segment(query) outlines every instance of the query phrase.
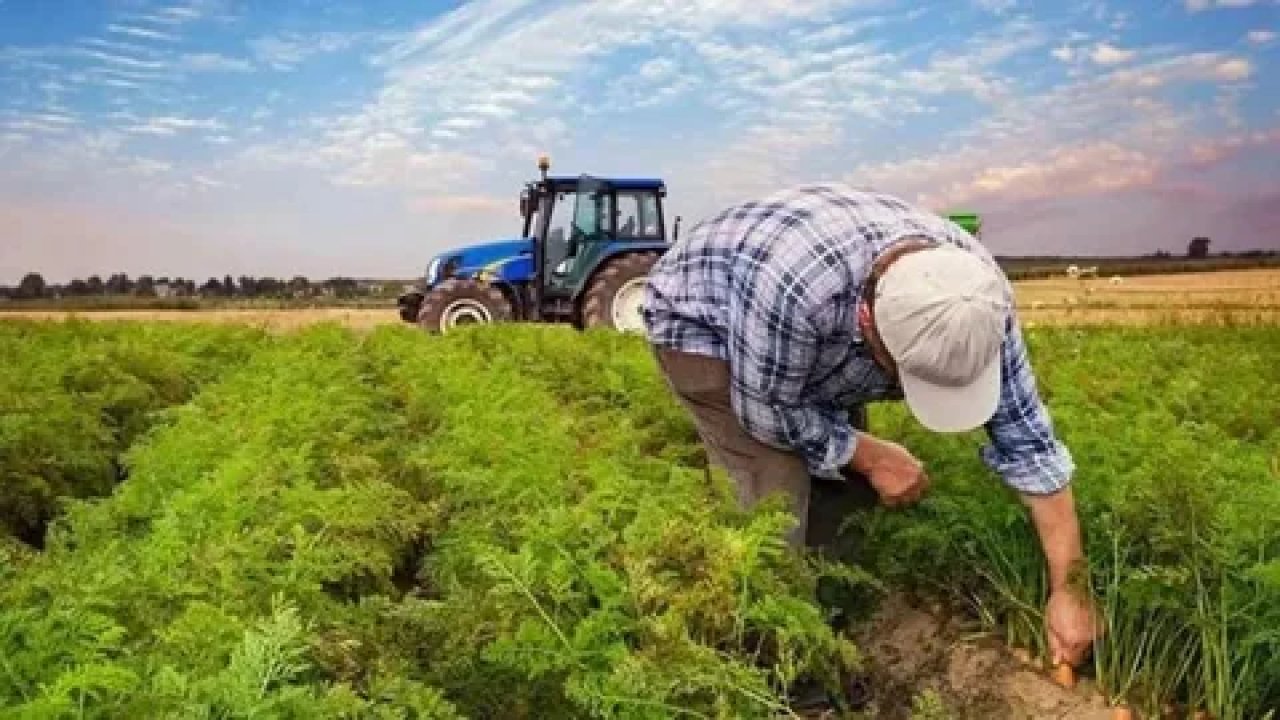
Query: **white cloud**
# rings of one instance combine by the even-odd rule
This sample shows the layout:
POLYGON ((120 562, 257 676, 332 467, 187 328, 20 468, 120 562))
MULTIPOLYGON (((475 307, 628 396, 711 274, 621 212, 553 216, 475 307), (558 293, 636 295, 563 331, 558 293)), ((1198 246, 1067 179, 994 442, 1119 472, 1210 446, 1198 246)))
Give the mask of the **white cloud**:
POLYGON ((222 4, 219 0, 195 0, 191 2, 160 8, 150 13, 129 15, 127 19, 133 23, 141 23, 165 26, 176 26, 190 23, 203 18, 218 10, 222 4))
POLYGON ((108 64, 121 66, 126 68, 160 70, 169 67, 164 60, 141 59, 127 55, 105 52, 88 48, 76 48, 73 52, 84 57, 98 60, 108 64))
POLYGON ((1197 142, 1191 146, 1190 155, 1193 162, 1199 165, 1210 165, 1218 163, 1232 156, 1248 150, 1280 145, 1280 128, 1274 128, 1270 130, 1231 135, 1216 139, 1197 142))
MULTIPOLYGON (((976 202, 988 207, 1071 196, 1099 196, 1121 190, 1150 187, 1159 182, 1171 159, 1187 155, 1189 137, 1216 118, 1230 128, 1240 86, 1229 84, 1249 74, 1248 61, 1216 53, 1191 53, 1090 75, 1043 92, 1010 98, 988 119, 971 129, 952 132, 940 139, 935 152, 913 152, 909 157, 865 164, 846 178, 852 183, 874 185, 935 207, 976 202), (1213 106, 1175 105, 1161 96, 1201 82, 1224 86, 1213 106)), ((1249 139, 1258 144, 1280 141, 1280 133, 1249 139)), ((1196 151, 1201 158, 1224 149, 1214 146, 1196 151)))
POLYGON ((240 58, 232 58, 216 53, 196 53, 183 55, 179 64, 179 68, 194 72, 248 72, 254 68, 248 60, 240 58))
POLYGON ((1260 29, 1258 30, 1253 30, 1247 33, 1246 38, 1249 43, 1255 45, 1265 45, 1271 43, 1277 36, 1277 32, 1270 30, 1260 29))
POLYGON ((654 58, 647 61, 641 65, 638 72, 643 77, 652 80, 659 80, 672 76, 676 71, 678 67, 675 62, 667 58, 654 58))
MULTIPOLYGON (((740 139, 728 148, 714 146, 694 156, 679 156, 666 172, 676 173, 684 162, 702 164, 707 186, 742 186, 743 178, 781 179, 802 171, 808 159, 830 160, 824 150, 840 146, 851 129, 900 126, 909 115, 935 112, 930 103, 958 93, 996 104, 1016 92, 1000 65, 1020 54, 1045 47, 1051 35, 1041 25, 1018 18, 969 37, 959 48, 940 48, 920 65, 906 58, 922 49, 887 46, 879 33, 868 33, 866 43, 850 40, 869 29, 920 18, 922 11, 834 18, 834 10, 878 6, 865 0, 821 0, 814 2, 731 0, 693 4, 676 0, 638 0, 546 6, 527 0, 483 0, 462 6, 421 27, 370 60, 385 73, 383 86, 358 110, 315 122, 319 136, 287 143, 261 144, 242 151, 241 160, 257 167, 323 167, 335 183, 415 192, 448 191, 457 183, 510 182, 510 158, 548 152, 576 163, 594 150, 564 150, 577 132, 597 115, 645 108, 681 98, 688 103, 712 107, 726 123, 715 135, 736 134, 740 139), (660 49, 618 74, 600 77, 609 60, 642 48, 660 49), (562 42, 566 27, 594 28, 585 42, 562 42), (537 108, 542 119, 531 122, 529 110, 537 108), (560 119, 568 112, 578 119, 571 124, 560 119)), ((257 42, 254 53, 264 62, 293 63, 305 57, 299 38, 277 36, 257 42)))
POLYGON ((322 32, 310 34, 288 33, 260 37, 250 42, 250 46, 257 60, 278 70, 289 70, 315 56, 343 51, 374 37, 367 33, 345 32, 322 32))
POLYGON ((1136 55, 1136 51, 1129 49, 1123 49, 1112 45, 1108 43, 1099 43, 1095 47, 1090 57, 1094 63, 1101 65, 1112 65, 1125 63, 1133 59, 1136 55))
POLYGON ((1184 5, 1187 10, 1194 13, 1203 11, 1213 7, 1222 8, 1242 8, 1251 6, 1255 4, 1256 0, 1185 0, 1184 5))
MULTIPOLYGON (((67 140, 48 160, 32 152, 29 168, 109 177, 132 193, 155 187, 257 188, 295 180, 325 197, 360 196, 360 206, 428 212, 436 235, 457 215, 465 232, 477 229, 482 216, 511 215, 511 188, 531 174, 536 153, 549 152, 562 172, 655 172, 682 186, 672 200, 695 207, 815 177, 846 176, 934 202, 976 199, 989 208, 1008 198, 1051 201, 1057 192, 1078 198, 1149 186, 1190 141, 1252 116, 1260 90, 1249 83, 1260 61, 1227 51, 1175 54, 1211 44, 1188 38, 1179 47, 1137 45, 1114 29, 1125 17, 1092 0, 1064 17, 1030 21, 1034 4, 989 0, 902 11, 886 0, 627 0, 539 3, 532 0, 474 0, 408 32, 290 32, 274 27, 252 42, 246 58, 196 51, 209 45, 165 47, 158 37, 187 34, 182 24, 211 16, 213 6, 185 5, 115 22, 118 28, 69 50, 0 48, 0 63, 67 62, 58 72, 33 74, 32 89, 53 78, 66 90, 28 92, 22 114, 0 114, 4 166, 16 167, 17 137, 40 148, 67 140), (324 87, 314 106, 263 95, 271 86, 251 85, 228 100, 220 83, 203 87, 193 73, 293 67, 336 52, 378 74, 367 87, 324 87), (105 120, 92 112, 64 121, 36 116, 35 107, 79 107, 77 95, 96 84, 109 85, 104 106, 131 112, 105 120), (112 126, 124 145, 90 148, 81 123, 112 126), (966 20, 980 23, 977 33, 950 23, 958 6, 966 20), (908 29, 913 41, 902 42, 895 25, 924 16, 908 29), (1006 16, 982 21, 973 4, 1006 16)), ((248 198, 216 191, 201 203, 248 198)), ((320 13, 311 28, 336 16, 320 13)), ((22 174, 0 168, 0 178, 22 174)))
POLYGON ((1252 64, 1247 60, 1239 58, 1233 58, 1222 61, 1215 66, 1215 75, 1220 79, 1227 82, 1231 82, 1241 80, 1249 77, 1252 73, 1252 64))
POLYGON ((132 37, 153 40, 172 41, 177 39, 174 34, 162 31, 130 25, 112 24, 107 24, 107 30, 112 33, 130 36, 132 37))
MULTIPOLYGON (((685 92, 706 75, 731 81, 727 68, 743 68, 740 58, 715 58, 702 51, 726 26, 759 31, 805 20, 828 21, 834 8, 858 4, 859 0, 822 0, 799 4, 783 0, 735 0, 692 4, 676 0, 624 0, 608 3, 583 3, 546 7, 531 0, 484 0, 466 4, 417 29, 372 59, 384 72, 385 84, 360 111, 333 119, 321 141, 321 154, 335 164, 335 175, 344 181, 390 185, 443 181, 426 175, 440 157, 486 169, 498 152, 505 156, 556 140, 568 132, 563 123, 543 125, 540 137, 528 137, 525 111, 558 96, 558 110, 585 116, 597 111, 646 106, 685 92), (584 85, 595 81, 591 64, 628 48, 645 47, 660 42, 700 54, 710 65, 693 69, 671 57, 634 68, 628 75, 608 78, 604 91, 586 91, 584 85), (395 137, 399 157, 420 157, 419 165, 391 162, 384 142, 395 137), (591 33, 578 42, 564 42, 565 28, 593 28, 591 33), (421 167, 424 177, 411 177, 421 167)), ((794 97, 821 102, 825 93, 840 89, 821 82, 829 68, 784 62, 785 70, 770 74, 768 62, 751 64, 761 53, 744 60, 751 75, 731 78, 736 90, 749 87, 752 79, 766 76, 767 83, 753 94, 794 97)), ((841 61, 835 55, 824 58, 828 67, 841 61)))
POLYGON ((13 132, 64 133, 78 124, 77 118, 69 114, 52 112, 32 112, 30 113, 14 114, 8 117, 0 116, 0 128, 13 132))
POLYGON ((975 174, 971 181, 972 192, 979 195, 999 195, 1008 199, 1034 199, 1118 190, 1151 183, 1157 175, 1158 160, 1139 151, 1109 142, 1098 142, 1089 144, 1057 148, 1042 159, 1011 166, 988 167, 975 174))
POLYGON ((124 132, 141 135, 172 136, 182 132, 194 130, 220 130, 226 127, 221 121, 212 118, 198 119, 180 116, 159 116, 149 118, 144 121, 120 128, 124 132))
POLYGON ((167 173, 174 168, 171 162, 139 157, 133 159, 132 163, 124 169, 129 172, 145 176, 153 176, 167 173))
POLYGON ((1214 52, 1197 52, 1174 56, 1144 65, 1120 69, 1107 76, 1112 84, 1131 90, 1152 90, 1173 84, 1202 82, 1225 83, 1235 82, 1250 76, 1253 70, 1252 64, 1246 59, 1228 56, 1214 52))
POLYGON ((973 4, 982 9, 999 15, 1003 15, 1017 6, 1017 0, 972 0, 973 4))

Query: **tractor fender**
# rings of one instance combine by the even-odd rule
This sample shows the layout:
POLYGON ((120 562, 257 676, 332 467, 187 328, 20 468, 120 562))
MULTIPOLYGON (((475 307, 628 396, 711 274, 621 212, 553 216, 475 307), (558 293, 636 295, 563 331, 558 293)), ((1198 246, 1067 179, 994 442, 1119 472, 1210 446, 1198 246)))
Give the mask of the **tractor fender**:
POLYGON ((523 253, 516 256, 499 259, 477 269, 473 276, 476 280, 499 290, 506 298, 519 316, 523 311, 523 303, 519 288, 531 281, 533 269, 532 257, 528 254, 523 253))
POLYGON ((514 284, 527 282, 533 277, 533 257, 529 254, 522 254, 517 256, 498 261, 485 267, 485 271, 492 271, 497 280, 505 283, 514 284))

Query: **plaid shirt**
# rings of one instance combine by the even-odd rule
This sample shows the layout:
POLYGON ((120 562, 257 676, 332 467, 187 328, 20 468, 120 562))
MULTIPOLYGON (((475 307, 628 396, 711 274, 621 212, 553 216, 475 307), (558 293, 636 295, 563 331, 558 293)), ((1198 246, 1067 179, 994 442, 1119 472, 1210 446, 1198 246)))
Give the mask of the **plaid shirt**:
MULTIPOLYGON (((796 187, 757 201, 740 204, 694 227, 658 260, 647 283, 644 314, 649 340, 656 345, 717 357, 730 363, 732 406, 745 429, 765 444, 801 453, 813 475, 834 479, 851 458, 856 440, 846 408, 873 401, 902 399, 901 389, 878 367, 862 337, 856 317, 862 285, 876 257, 903 235, 921 235, 967 248, 995 266, 995 260, 979 242, 953 222, 884 194, 831 183, 796 187)), ((1067 485, 1075 467, 1068 451, 1055 435, 1050 417, 1040 398, 1018 323, 1011 312, 1002 349, 1002 391, 997 411, 985 426, 991 443, 980 449, 981 459, 1013 489, 1032 494, 1048 494, 1067 485)), ((1006 283, 1011 308, 1013 291, 1006 283)))

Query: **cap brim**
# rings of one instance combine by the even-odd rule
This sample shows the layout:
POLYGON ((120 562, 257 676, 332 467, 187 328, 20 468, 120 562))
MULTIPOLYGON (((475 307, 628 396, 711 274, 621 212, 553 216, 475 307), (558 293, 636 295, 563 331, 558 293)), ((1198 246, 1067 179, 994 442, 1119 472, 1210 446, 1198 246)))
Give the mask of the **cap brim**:
POLYGON ((975 429, 985 424, 994 414, 999 404, 1001 373, 1001 353, 997 352, 992 360, 973 382, 965 386, 955 387, 938 385, 904 373, 901 379, 906 403, 914 416, 925 427, 936 432, 958 433, 975 429))

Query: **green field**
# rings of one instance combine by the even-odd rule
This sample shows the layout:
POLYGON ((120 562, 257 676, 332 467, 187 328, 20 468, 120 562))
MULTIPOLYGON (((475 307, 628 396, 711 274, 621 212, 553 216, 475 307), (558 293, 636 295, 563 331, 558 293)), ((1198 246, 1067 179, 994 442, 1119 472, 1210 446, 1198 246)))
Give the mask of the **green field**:
MULTIPOLYGON (((441 338, 393 325, 362 332, 331 325, 274 333, 230 325, 10 321, 0 324, 0 717, 776 718, 795 678, 834 679, 870 663, 851 637, 888 591, 952 605, 1013 645, 1042 653, 1043 570, 1030 524, 1017 502, 978 460, 979 434, 943 438, 924 433, 899 405, 873 407, 872 430, 906 444, 927 463, 935 490, 914 510, 860 510, 847 521, 843 563, 791 556, 781 541, 789 521, 776 505, 740 512, 721 473, 708 471, 691 424, 671 398, 639 338, 537 326, 487 326, 441 338)), ((1095 589, 1110 630, 1086 668, 1106 694, 1145 711, 1170 703, 1224 720, 1262 717, 1280 704, 1280 340, 1280 327, 1038 328, 1027 334, 1048 404, 1080 468, 1076 483, 1095 589)))

